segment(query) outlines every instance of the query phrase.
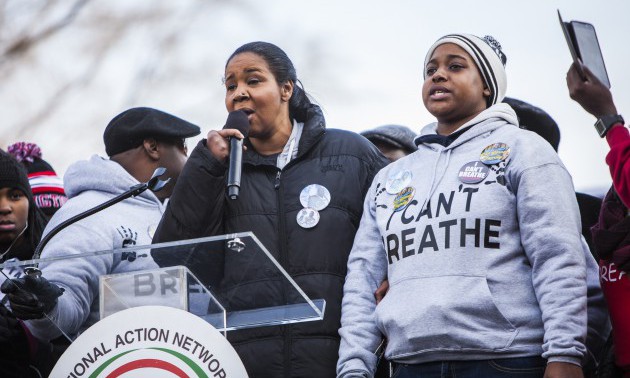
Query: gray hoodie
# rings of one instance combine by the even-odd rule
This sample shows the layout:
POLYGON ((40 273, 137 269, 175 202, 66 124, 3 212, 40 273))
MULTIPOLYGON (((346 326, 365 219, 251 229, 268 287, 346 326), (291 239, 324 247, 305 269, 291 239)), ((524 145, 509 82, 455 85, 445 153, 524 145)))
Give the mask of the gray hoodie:
MULTIPOLYGON (((517 116, 507 104, 497 104, 487 109, 461 128, 474 124, 448 147, 428 142, 420 144, 418 151, 387 166, 376 176, 365 200, 363 217, 349 259, 342 308, 340 357, 337 369, 339 377, 372 376, 376 362, 375 352, 383 334, 387 338, 386 359, 413 364, 443 360, 477 360, 541 355, 549 361, 561 361, 579 364, 584 355, 587 318, 587 285, 579 213, 570 175, 551 146, 536 134, 518 128, 517 116), (387 181, 411 173, 408 190, 389 195, 387 181), (498 143, 505 144, 494 149, 499 157, 492 166, 480 163, 480 156, 485 147, 498 143), (377 307, 373 293, 386 276, 391 289, 377 307), (485 179, 477 183, 465 183, 484 176, 484 167, 488 168, 485 179), (506 144, 510 155, 500 153, 506 144)), ((435 134, 436 123, 422 129, 422 135, 435 134)))
MULTIPOLYGON (((150 230, 155 230, 165 207, 151 191, 145 191, 139 196, 127 199, 109 208, 84 219, 70 226, 54 236, 44 249, 41 257, 46 258, 98 251, 103 251, 130 245, 151 245, 152 236, 150 230)), ((100 275, 158 268, 149 253, 143 253, 139 251, 128 255, 104 256, 56 261, 40 264, 42 275, 50 281, 65 289, 56 306, 49 315, 67 334, 75 334, 87 328, 99 319, 98 307, 99 279, 100 275)), ((59 211, 54 215, 44 231, 44 235, 57 225, 75 215, 102 203, 122 193, 139 182, 117 163, 95 155, 88 161, 80 161, 69 167, 64 177, 64 186, 69 199, 59 211)), ((62 334, 46 319, 26 322, 34 336, 44 340, 54 339, 62 334)))

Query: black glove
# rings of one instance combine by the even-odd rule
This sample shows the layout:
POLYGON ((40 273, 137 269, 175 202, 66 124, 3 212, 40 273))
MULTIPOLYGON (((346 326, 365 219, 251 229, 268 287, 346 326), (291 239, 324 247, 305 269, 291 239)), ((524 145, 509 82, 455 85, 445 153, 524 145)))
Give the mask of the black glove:
POLYGON ((0 345, 12 345, 14 340, 17 338, 24 337, 24 331, 19 321, 4 305, 0 304, 0 345))
POLYGON ((65 290, 45 279, 44 277, 36 275, 24 275, 23 277, 4 281, 0 289, 3 293, 7 294, 13 314, 20 319, 38 319, 43 318, 45 314, 51 311, 57 303, 57 299, 65 290))

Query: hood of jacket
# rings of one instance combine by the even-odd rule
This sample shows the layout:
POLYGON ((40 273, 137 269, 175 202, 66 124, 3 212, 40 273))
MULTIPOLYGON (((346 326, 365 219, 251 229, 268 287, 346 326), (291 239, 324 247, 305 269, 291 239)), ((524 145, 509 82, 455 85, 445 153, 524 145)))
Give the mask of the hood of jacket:
MULTIPOLYGON (((514 110, 508 105, 504 103, 499 103, 488 108, 466 123, 459 127, 459 130, 470 126, 474 126, 465 132, 448 146, 443 149, 452 149, 478 136, 492 131, 497 128, 506 125, 502 122, 491 122, 494 120, 503 120, 507 123, 518 127, 518 118, 514 110)), ((437 121, 422 127, 421 134, 413 141, 419 146, 425 144, 423 140, 426 135, 437 135, 437 121)))
MULTIPOLYGON (((119 195, 133 186, 139 184, 139 181, 132 176, 119 164, 113 161, 94 154, 89 160, 81 160, 71 165, 64 176, 64 188, 69 199, 77 196, 84 192, 93 190, 112 196, 119 195)), ((144 202, 155 203, 160 203, 158 198, 150 191, 148 190, 133 198, 144 202)))

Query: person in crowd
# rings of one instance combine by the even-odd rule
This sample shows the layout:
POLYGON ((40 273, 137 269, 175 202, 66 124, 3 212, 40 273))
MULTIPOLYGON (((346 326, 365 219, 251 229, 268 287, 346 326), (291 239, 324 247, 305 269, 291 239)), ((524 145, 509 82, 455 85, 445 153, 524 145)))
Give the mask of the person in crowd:
MULTIPOLYGON (((185 139, 200 134, 199 127, 172 115, 156 109, 140 107, 127 110, 111 119, 104 132, 105 149, 109 159, 94 154, 88 161, 79 161, 69 167, 64 177, 65 188, 69 199, 50 220, 44 235, 66 220, 113 198, 133 186, 150 179, 156 168, 164 167, 171 180, 162 190, 155 193, 148 191, 119 203, 69 226, 54 236, 42 251, 42 258, 62 257, 87 252, 108 250, 133 245, 149 245, 154 232, 165 209, 164 200, 170 196, 178 176, 187 158, 185 139)), ((61 336, 63 332, 71 337, 87 328, 99 319, 99 277, 106 274, 129 272, 158 267, 149 254, 132 252, 127 254, 105 255, 88 258, 60 260, 39 264, 42 274, 36 284, 30 283, 38 302, 33 303, 32 296, 24 295, 24 291, 15 291, 12 285, 2 285, 18 318, 31 320, 26 323, 31 333, 41 340, 52 340, 61 336), (50 295, 50 287, 64 289, 63 295, 50 295), (49 317, 57 326, 51 324, 49 317)), ((33 280, 29 275, 17 282, 24 285, 33 280)))
POLYGON ((600 137, 605 138, 610 148, 606 158, 612 178, 612 185, 603 202, 597 224, 592 228, 594 249, 599 259, 601 284, 608 305, 612 327, 612 340, 615 348, 611 348, 614 364, 608 364, 606 360, 602 361, 601 376, 612 377, 616 376, 630 377, 630 300, 630 281, 627 276, 630 271, 630 217, 628 217, 630 205, 630 167, 628 163, 630 155, 630 135, 622 117, 618 112, 609 89, 583 64, 573 64, 567 74, 567 81, 570 97, 581 105, 583 109, 598 119, 595 125, 600 137))
MULTIPOLYGON (((542 109, 531 104, 515 98, 506 97, 503 101, 511 106, 516 113, 519 120, 520 127, 534 132, 543 137, 546 141, 550 143, 557 153, 560 140, 560 130, 554 119, 546 112, 542 109)), ((602 201, 600 198, 584 193, 576 192, 576 196, 580 212, 582 228, 582 233, 591 251, 593 251, 592 238, 590 229, 597 221, 602 201)))
MULTIPOLYGON (((610 330, 607 307, 599 283, 599 272, 597 263, 589 251, 593 251, 591 240, 591 228, 598 220, 602 200, 587 194, 576 192, 576 197, 580 211, 583 236, 588 245, 588 249, 584 249, 587 264, 588 302, 588 324, 587 343, 588 359, 585 363, 584 370, 585 376, 593 376, 607 337, 610 330)), ((557 124, 549 114, 542 109, 531 104, 515 98, 506 97, 501 101, 513 107, 519 121, 519 126, 523 129, 535 132, 546 140, 557 153, 560 140, 560 130, 557 124)), ((387 279, 375 292, 377 304, 382 300, 389 287, 387 279)), ((375 378, 388 376, 380 360, 375 378)), ((410 136, 412 143, 414 137, 410 136)))
POLYGON ((63 186, 63 182, 58 176, 50 164, 46 161, 42 159, 42 153, 40 148, 36 143, 18 142, 9 146, 7 151, 26 167, 28 174, 29 181, 32 191, 35 203, 49 219, 67 200, 63 186))
POLYGON ((567 83, 571 98, 577 102, 589 113, 597 118, 596 129, 601 137, 605 137, 610 149, 606 159, 613 182, 613 188, 625 206, 630 208, 630 166, 627 162, 630 155, 630 136, 627 129, 624 125, 623 117, 618 113, 610 91, 586 66, 582 65, 578 68, 574 63, 567 73, 567 83), (578 73, 581 68, 584 79, 578 73))
MULTIPOLYGON (((241 110, 246 112, 250 129, 244 145, 240 195, 236 201, 226 197, 226 176, 229 146, 226 138, 244 138, 243 134, 234 128, 212 131, 194 149, 183 171, 154 239, 158 242, 229 233, 252 231, 281 265, 310 298, 322 298, 327 301, 323 321, 283 326, 265 327, 249 331, 232 331, 228 335, 251 377, 334 377, 339 343, 340 307, 347 259, 362 212, 362 200, 375 174, 387 161, 365 138, 351 132, 326 128, 321 108, 312 103, 298 81, 295 68, 283 49, 266 42, 251 42, 240 47, 228 58, 225 68, 225 105, 229 113, 241 110)), ((219 266, 222 270, 209 278, 212 282, 220 278, 220 287, 245 286, 238 301, 250 304, 262 297, 266 303, 282 301, 282 289, 274 293, 277 277, 264 276, 264 269, 247 271, 246 266, 259 266, 251 254, 201 254, 189 262, 189 267, 199 277, 208 275, 208 270, 219 266), (225 259, 217 263, 216 255, 225 259)))
POLYGON ((423 103, 438 122, 427 125, 416 140, 418 151, 389 165, 377 174, 365 200, 363 216, 349 259, 343 299, 340 356, 337 371, 339 377, 371 377, 377 360, 374 354, 383 333, 388 341, 385 356, 395 364, 395 377, 581 377, 587 325, 587 283, 578 209, 570 176, 552 147, 536 134, 520 129, 513 108, 501 103, 507 87, 505 56, 498 42, 491 37, 480 38, 465 34, 452 34, 440 38, 428 51, 424 64, 423 103), (372 294, 386 276, 389 280, 390 290, 377 307, 372 294))
MULTIPOLYGON (((17 160, 4 151, 0 150, 0 263, 31 259, 34 251, 41 238, 47 220, 35 204, 25 169, 17 160)), ((46 361, 48 349, 45 344, 35 342, 24 325, 12 312, 7 303, 7 298, 0 293, 0 376, 9 378, 38 377, 47 367, 46 361)), ((0 283, 4 283, 6 279, 18 278, 24 275, 23 269, 15 267, 1 269, 0 283)))
POLYGON ((376 146, 387 159, 391 162, 395 161, 416 151, 417 147, 414 143, 414 139, 416 135, 412 130, 405 126, 392 124, 390 125, 383 125, 375 128, 361 132, 361 134, 376 146))

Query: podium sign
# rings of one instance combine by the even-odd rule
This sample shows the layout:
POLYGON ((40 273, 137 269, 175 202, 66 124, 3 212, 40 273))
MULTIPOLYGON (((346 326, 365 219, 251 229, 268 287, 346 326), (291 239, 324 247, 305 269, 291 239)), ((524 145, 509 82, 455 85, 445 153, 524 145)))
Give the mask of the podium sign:
POLYGON ((136 272, 100 276, 100 319, 117 312, 129 308, 150 305, 163 305, 188 311, 187 269, 183 267, 165 268, 136 272))
POLYGON ((76 341, 71 344, 55 366, 49 377, 67 377, 72 378, 87 377, 164 378, 181 377, 204 378, 247 378, 247 373, 236 352, 220 333, 200 318, 182 310, 159 306, 145 306, 128 309, 109 316, 85 331, 76 341))

